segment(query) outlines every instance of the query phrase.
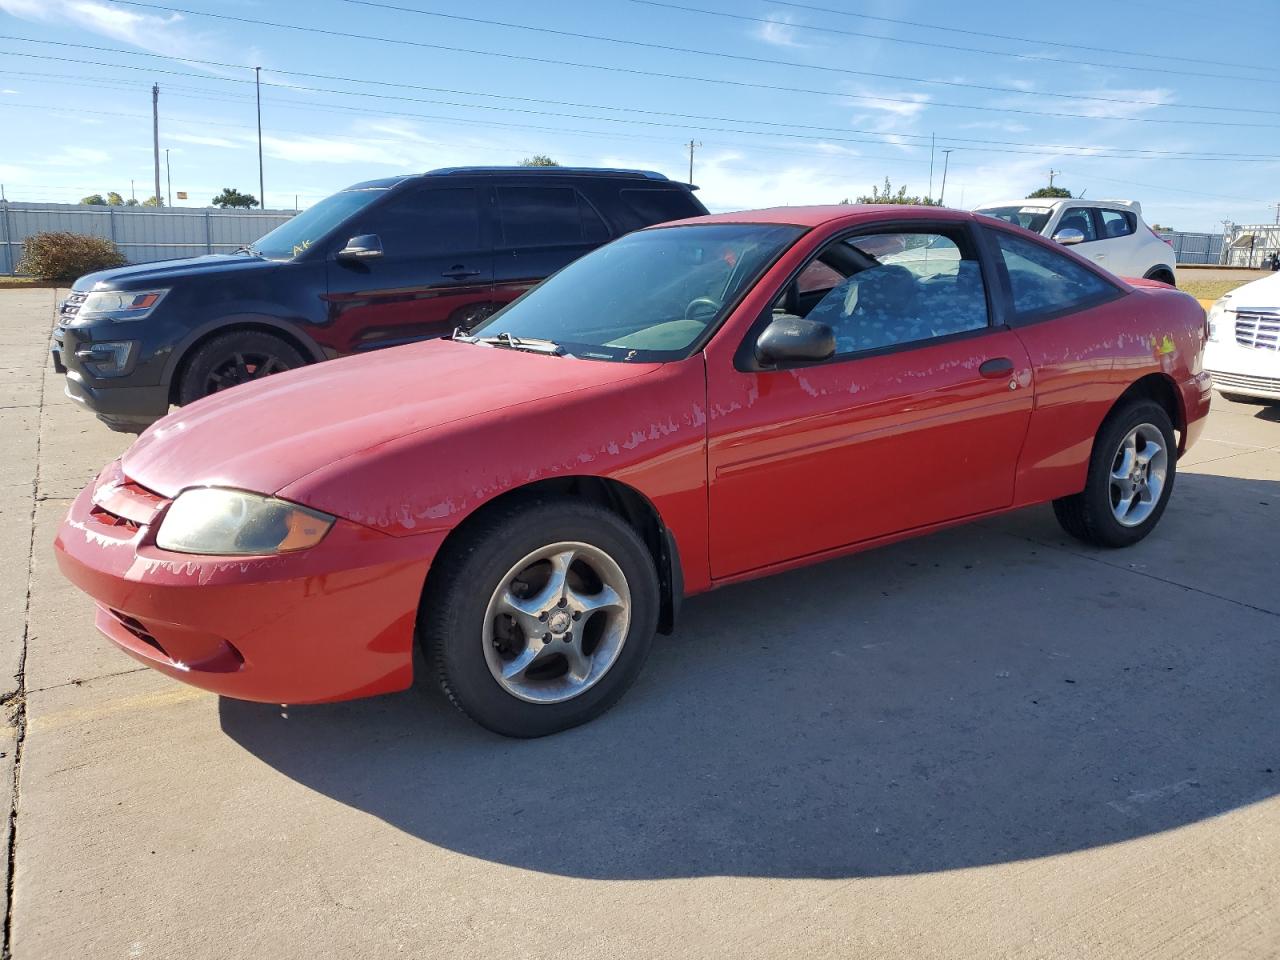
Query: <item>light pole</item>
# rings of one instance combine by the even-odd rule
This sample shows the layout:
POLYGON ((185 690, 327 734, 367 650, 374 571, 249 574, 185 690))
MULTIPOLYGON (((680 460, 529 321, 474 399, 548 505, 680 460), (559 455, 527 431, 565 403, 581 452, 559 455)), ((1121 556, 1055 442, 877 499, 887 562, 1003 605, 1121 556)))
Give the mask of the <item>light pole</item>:
POLYGON ((169 148, 165 148, 165 155, 166 184, 167 202, 168 206, 172 207, 172 197, 171 178, 170 161, 169 156, 170 152, 169 148))
POLYGON ((939 201, 939 205, 945 205, 945 192, 949 162, 949 156, 953 148, 946 148, 941 151, 944 153, 944 168, 942 176, 942 180, 939 201))

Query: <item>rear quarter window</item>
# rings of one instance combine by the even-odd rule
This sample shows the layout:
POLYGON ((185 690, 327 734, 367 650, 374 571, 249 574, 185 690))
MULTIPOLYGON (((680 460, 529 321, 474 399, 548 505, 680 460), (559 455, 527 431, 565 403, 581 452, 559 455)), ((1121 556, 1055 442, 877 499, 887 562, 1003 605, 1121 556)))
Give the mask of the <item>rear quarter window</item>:
POLYGON ((686 191, 677 189, 650 189, 624 188, 619 192, 623 210, 635 220, 629 227, 636 228, 702 215, 686 191))

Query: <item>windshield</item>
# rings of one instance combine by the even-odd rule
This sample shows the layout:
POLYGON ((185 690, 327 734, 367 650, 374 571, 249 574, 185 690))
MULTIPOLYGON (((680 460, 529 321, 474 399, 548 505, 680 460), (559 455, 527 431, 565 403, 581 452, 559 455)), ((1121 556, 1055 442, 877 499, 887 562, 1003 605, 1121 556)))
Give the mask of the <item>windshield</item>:
POLYGON ((318 242, 342 221, 385 195, 385 188, 344 191, 330 196, 303 211, 270 232, 250 246, 251 251, 267 259, 278 260, 292 259, 304 252, 314 243, 318 242))
POLYGON ((579 259, 469 332, 478 339, 500 335, 552 341, 569 354, 597 359, 654 361, 678 359, 708 330, 715 326, 738 298, 779 254, 805 231, 801 227, 757 224, 709 224, 644 230, 626 236, 579 259))
POLYGON ((1040 207, 1016 206, 1005 206, 1001 207, 978 208, 975 212, 982 215, 995 218, 1024 228, 1037 233, 1042 232, 1050 217, 1052 210, 1040 207))

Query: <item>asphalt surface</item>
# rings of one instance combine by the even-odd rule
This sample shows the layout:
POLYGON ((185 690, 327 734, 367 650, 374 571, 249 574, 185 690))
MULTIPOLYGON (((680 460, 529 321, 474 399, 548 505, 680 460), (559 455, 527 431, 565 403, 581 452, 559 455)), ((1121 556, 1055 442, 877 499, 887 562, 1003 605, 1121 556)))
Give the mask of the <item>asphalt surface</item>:
POLYGON ((1280 945, 1280 410, 1217 399, 1204 439, 1183 463, 1172 503, 1157 533, 1130 551, 1098 552, 1065 540, 1045 507, 690 600, 677 636, 660 638, 640 682, 607 717, 541 742, 507 742, 468 723, 430 689, 329 707, 275 707, 220 700, 141 668, 94 633, 88 600, 59 578, 49 545, 70 497, 128 443, 65 400, 45 355, 54 291, 0 291, 0 531, 0 655, 8 683, 1 777, 16 781, 5 947, 17 958, 735 957, 1277 957, 1280 945))

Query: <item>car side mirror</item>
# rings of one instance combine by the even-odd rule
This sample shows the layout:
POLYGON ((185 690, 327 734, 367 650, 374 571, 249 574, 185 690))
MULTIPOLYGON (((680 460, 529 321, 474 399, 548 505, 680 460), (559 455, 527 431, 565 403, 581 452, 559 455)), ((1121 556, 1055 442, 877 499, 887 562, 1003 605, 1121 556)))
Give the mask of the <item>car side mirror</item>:
POLYGON ((375 234, 357 236, 350 238, 342 249, 338 251, 337 257, 341 259, 371 259, 383 256, 383 248, 379 237, 375 234))
POLYGON ((1066 246, 1078 244, 1085 241, 1085 236, 1083 232, 1076 228, 1064 228, 1056 233, 1052 238, 1056 242, 1062 245, 1066 246))
POLYGON ((791 316, 775 318, 761 333, 756 342, 755 353, 757 361, 763 365, 775 365, 796 362, 818 362, 831 358, 836 352, 835 331, 827 324, 791 316))

